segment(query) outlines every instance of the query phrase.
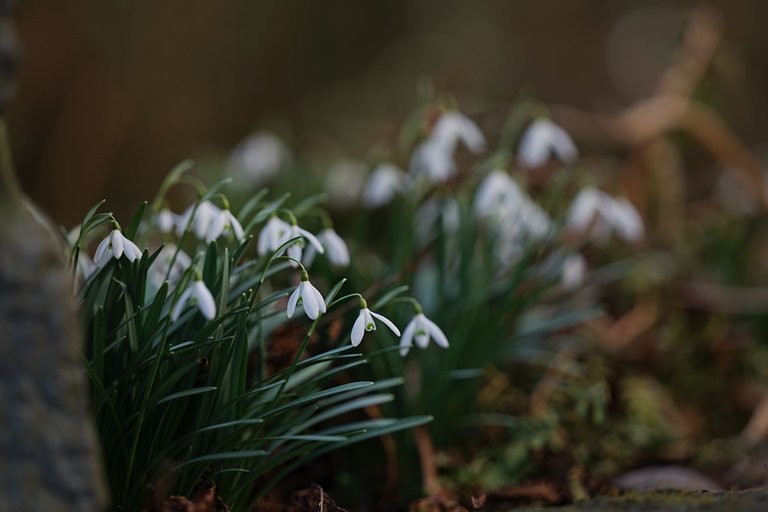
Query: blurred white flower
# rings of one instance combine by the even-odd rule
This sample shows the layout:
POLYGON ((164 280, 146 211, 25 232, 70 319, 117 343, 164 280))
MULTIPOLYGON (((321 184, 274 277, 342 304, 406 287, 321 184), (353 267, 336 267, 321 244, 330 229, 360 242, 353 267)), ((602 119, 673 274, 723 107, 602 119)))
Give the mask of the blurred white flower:
POLYGON ((525 193, 507 173, 501 170, 495 170, 488 174, 478 187, 475 197, 474 210, 476 217, 486 222, 487 227, 496 239, 495 253, 503 267, 517 261, 523 252, 522 244, 527 239, 540 240, 546 237, 552 229, 552 223, 548 214, 525 193))
POLYGON ((613 230, 624 242, 635 243, 644 237, 644 226, 641 216, 635 207, 625 198, 616 199, 594 187, 585 187, 575 197, 568 211, 566 225, 569 230, 582 234, 593 240, 603 243, 607 241, 613 230))
POLYGON ((477 154, 486 150, 486 141, 484 136, 479 128, 471 119, 457 111, 447 111, 441 115, 435 124, 432 130, 431 138, 446 146, 450 146, 454 149, 457 142, 461 141, 471 153, 477 154))
POLYGON ((515 181, 505 172, 501 170, 493 170, 486 176, 478 187, 475 195, 474 210, 475 215, 480 218, 497 216, 500 208, 508 208, 509 205, 513 205, 520 202, 523 198, 523 194, 515 181))
POLYGON ((169 233, 173 232, 176 225, 176 215, 172 211, 167 208, 162 208, 156 215, 155 222, 160 232, 165 233, 169 233))
POLYGON ((292 239, 297 239, 287 246, 287 256, 292 259, 289 261, 290 265, 295 268, 299 265, 305 245, 305 241, 309 241, 318 253, 324 253, 324 248, 318 239, 311 233, 295 224, 289 226, 288 231, 283 236, 278 245, 282 245, 292 239))
POLYGON ((258 238, 257 251, 260 256, 273 253, 280 246, 285 235, 290 229, 291 225, 277 217, 276 215, 272 215, 267 221, 261 231, 258 238))
POLYGON ((361 309, 351 331, 351 342, 353 346, 358 346, 362 340, 365 332, 374 331, 376 330, 375 318, 379 320, 387 326, 395 335, 400 336, 400 331, 391 321, 382 315, 369 310, 365 301, 361 299, 361 309))
POLYGON ((119 260, 124 255, 131 262, 141 258, 142 252, 135 244, 124 236, 119 229, 113 229, 108 236, 101 241, 96 250, 94 258, 95 263, 98 268, 102 268, 112 258, 119 260))
POLYGON ((171 319, 174 321, 178 319, 188 301, 196 305, 205 318, 212 320, 216 315, 216 306, 212 295, 201 279, 197 279, 181 294, 171 314, 171 319))
POLYGON ((281 139, 271 133, 263 132, 257 132, 248 136, 237 145, 230 155, 229 160, 229 166, 239 181, 250 187, 258 186, 268 181, 291 162, 292 158, 291 152, 281 139))
POLYGON ((184 272, 191 266, 192 262, 191 258, 183 251, 173 244, 168 244, 163 246, 160 252, 150 267, 149 279, 154 288, 157 289, 167 280, 169 284, 174 285, 179 282, 184 272))
POLYGON ((572 290, 580 286, 585 281, 587 270, 587 264, 585 258, 579 253, 569 254, 564 260, 563 259, 560 280, 560 286, 566 290, 572 290))
POLYGON ((231 213, 229 209, 225 208, 213 216, 209 224, 205 239, 206 243, 210 243, 214 240, 218 239, 223 233, 232 233, 238 241, 242 241, 244 237, 244 233, 241 225, 235 216, 231 213))
POLYGON ((294 292, 290 296, 287 306, 287 314, 288 318, 292 318, 297 305, 303 305, 305 312, 310 319, 315 320, 321 312, 326 313, 326 305, 323 297, 317 289, 310 283, 306 272, 302 272, 301 282, 294 292))
POLYGON ((446 181, 454 175, 456 170, 456 165, 453 159, 454 146, 446 145, 435 139, 430 138, 418 145, 411 156, 410 165, 410 172, 415 176, 424 176, 431 183, 441 183, 446 181))
POLYGON ((207 200, 201 202, 196 208, 193 204, 183 213, 177 217, 176 231, 178 236, 181 237, 187 228, 191 218, 192 218, 191 231, 199 240, 206 240, 210 227, 214 220, 218 218, 222 210, 207 200), (194 211, 194 218, 191 217, 194 211))
POLYGON ((610 213, 607 213, 613 220, 612 224, 618 236, 627 242, 632 243, 636 242, 642 239, 644 235, 644 223, 637 209, 627 199, 623 198, 615 198, 609 203, 610 213))
POLYGON ((334 205, 343 207, 352 205, 359 199, 362 191, 366 172, 366 167, 362 162, 346 159, 337 162, 328 170, 325 181, 325 190, 329 195, 329 199, 334 205))
POLYGON ((539 118, 534 120, 523 134, 520 141, 518 151, 518 159, 521 165, 527 169, 540 167, 546 163, 552 154, 565 164, 572 164, 578 157, 578 151, 572 139, 562 128, 547 118, 539 118))
POLYGON ((483 152, 486 147, 486 141, 481 131, 473 121, 457 111, 450 111, 442 114, 433 127, 429 137, 415 148, 411 158, 409 172, 415 176, 423 176, 431 183, 440 183, 448 180, 456 173, 456 167, 453 156, 459 141, 463 143, 470 152, 477 154, 483 152))
POLYGON ((362 200, 363 204, 370 208, 377 208, 385 205, 391 202, 397 193, 403 191, 406 185, 408 176, 403 171, 393 164, 389 163, 381 163, 373 170, 366 183, 363 191, 362 200))
MULTIPOLYGON (((331 265, 341 268, 349 266, 350 260, 349 251, 346 242, 331 228, 326 228, 318 233, 317 238, 326 251, 325 253, 328 260, 331 265)), ((304 252, 302 261, 305 266, 311 266, 318 252, 311 243, 304 252)))
POLYGON ((447 338, 441 329, 421 312, 419 311, 408 324, 403 332, 400 344, 400 356, 406 356, 415 341, 417 346, 421 348, 426 348, 430 339, 434 339, 435 343, 441 347, 448 348, 449 346, 447 338))

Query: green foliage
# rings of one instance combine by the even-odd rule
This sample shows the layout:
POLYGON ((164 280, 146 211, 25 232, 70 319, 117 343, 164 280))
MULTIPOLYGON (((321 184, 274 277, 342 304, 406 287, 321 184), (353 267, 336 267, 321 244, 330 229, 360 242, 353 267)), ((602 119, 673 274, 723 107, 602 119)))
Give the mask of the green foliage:
MULTIPOLYGON (((295 287, 296 273, 279 254, 296 239, 286 240, 280 248, 262 257, 252 257, 248 247, 252 238, 233 239, 234 229, 205 244, 195 240, 195 214, 203 203, 218 196, 214 186, 198 200, 177 241, 173 234, 163 235, 156 229, 162 197, 157 198, 148 217, 145 203, 139 208, 123 234, 157 249, 146 251, 132 262, 125 254, 93 269, 78 291, 86 334, 83 365, 91 383, 93 414, 104 451, 114 510, 142 510, 155 483, 171 475, 172 489, 158 490, 187 495, 200 477, 210 475, 217 483, 218 495, 234 509, 245 510, 252 500, 298 466, 322 454, 358 441, 429 422, 430 417, 421 415, 400 419, 366 419, 359 410, 393 400, 392 389, 402 385, 402 379, 350 380, 341 375, 347 368, 365 366, 369 361, 343 337, 335 344, 314 334, 323 316, 308 325, 294 321, 302 337, 289 365, 266 371, 270 340, 288 320, 280 303, 295 287), (186 292, 202 283, 214 301, 209 304, 202 295, 191 294, 183 304, 186 292), (173 266, 183 260, 182 246, 195 252, 177 273, 173 266), (157 245, 161 237, 180 246, 157 245), (213 316, 206 313, 206 306, 215 309, 213 316)), ((73 263, 83 257, 95 235, 112 219, 111 214, 96 213, 101 202, 88 213, 72 246, 73 263)), ((260 197, 248 207, 249 232, 282 206, 286 197, 271 203, 262 203, 260 197)), ((163 184, 162 193, 179 181, 189 165, 184 164, 163 184)), ((330 304, 345 281, 341 279, 325 298, 330 304)))

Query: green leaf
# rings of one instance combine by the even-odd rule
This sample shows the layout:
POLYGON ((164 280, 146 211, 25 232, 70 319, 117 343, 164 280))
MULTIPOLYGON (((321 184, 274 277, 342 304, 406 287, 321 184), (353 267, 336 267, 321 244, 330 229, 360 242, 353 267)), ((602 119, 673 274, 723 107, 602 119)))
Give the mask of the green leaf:
POLYGON ((394 288, 385 294, 380 298, 373 304, 372 309, 378 309, 386 305, 390 301, 396 297, 406 292, 410 288, 406 285, 402 285, 394 288))
POLYGON ((268 455, 267 451, 261 450, 243 450, 241 451, 234 451, 214 453, 194 458, 187 461, 175 467, 174 471, 188 465, 203 462, 210 462, 235 459, 244 459, 268 455))
POLYGON ((186 397, 193 396, 217 390, 217 387, 213 386, 204 386, 185 390, 171 394, 159 400, 158 400, 157 404, 159 404, 186 397))
POLYGON ((144 215, 148 205, 148 204, 145 200, 139 207, 132 217, 128 225, 127 229, 123 229, 123 235, 129 239, 133 240, 135 237, 144 215))

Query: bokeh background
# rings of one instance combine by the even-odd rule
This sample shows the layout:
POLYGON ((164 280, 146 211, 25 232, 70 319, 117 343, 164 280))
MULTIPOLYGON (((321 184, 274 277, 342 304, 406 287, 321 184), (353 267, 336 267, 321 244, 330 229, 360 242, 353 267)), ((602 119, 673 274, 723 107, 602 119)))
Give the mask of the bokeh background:
MULTIPOLYGON (((301 154, 363 155, 373 144, 391 142, 400 122, 414 105, 420 83, 428 77, 439 91, 454 95, 464 110, 478 119, 490 111, 503 111, 523 91, 546 102, 569 105, 595 112, 615 112, 650 93, 673 56, 689 12, 700 1, 544 0, 466 2, 459 0, 306 1, 204 0, 132 1, 74 0, 18 0, 17 25, 24 55, 18 93, 10 113, 12 142, 24 189, 60 224, 72 227, 92 204, 104 197, 119 217, 132 211, 139 201, 151 198, 164 174, 184 158, 225 153, 254 129, 277 131, 301 154)), ((711 3, 723 20, 724 42, 713 68, 721 79, 712 93, 719 112, 749 146, 758 147, 768 138, 768 38, 764 37, 768 3, 762 0, 734 0, 711 3)), ((589 152, 589 143, 575 130, 574 136, 584 151, 589 152)))

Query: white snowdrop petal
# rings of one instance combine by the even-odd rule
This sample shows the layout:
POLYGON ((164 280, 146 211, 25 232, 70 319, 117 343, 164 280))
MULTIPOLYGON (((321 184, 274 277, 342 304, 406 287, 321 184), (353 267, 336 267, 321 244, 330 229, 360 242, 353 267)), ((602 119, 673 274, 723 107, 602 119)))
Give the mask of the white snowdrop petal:
POLYGON ((307 316, 314 321, 319 315, 320 311, 320 307, 317 301, 316 296, 312 294, 308 282, 305 281, 300 284, 302 302, 307 316))
POLYGON ((197 281, 194 285, 194 294, 198 302, 198 307, 201 312, 209 321, 216 317, 216 306, 212 295, 202 281, 197 281))
POLYGON ((412 341, 416 326, 416 319, 414 318, 408 324, 403 332, 400 343, 400 356, 405 357, 409 351, 412 345, 412 341))
POLYGON ((296 308, 298 300, 300 296, 300 286, 294 290, 289 299, 287 306, 287 314, 288 318, 292 318, 296 308))
POLYGON ((435 342, 438 345, 444 348, 448 348, 449 344, 446 336, 439 326, 431 320, 425 316, 423 316, 422 320, 424 324, 427 331, 435 342))
POLYGON ((324 298, 320 292, 310 283, 308 283, 308 289, 310 294, 313 295, 318 304, 319 309, 321 313, 326 313, 327 309, 324 298))
POLYGON ((240 241, 244 240, 244 231, 239 221, 231 212, 227 211, 230 226, 236 239, 240 241))
POLYGON ((399 330, 395 325, 395 324, 385 317, 370 310, 370 314, 374 317, 380 320, 394 333, 398 336, 402 335, 399 330))
POLYGON ((296 236, 300 235, 304 237, 308 241, 312 244, 319 253, 324 253, 324 249, 322 245, 315 235, 302 228, 296 227, 295 232, 296 230, 296 236))
POLYGON ((362 340, 364 334, 366 330, 366 321, 365 317, 364 310, 361 310, 358 316, 353 325, 351 333, 351 342, 354 347, 358 346, 362 340))
POLYGON ((94 257, 95 262, 101 261, 103 256, 107 250, 109 246, 111 238, 111 232, 108 236, 103 239, 97 247, 94 257))
POLYGON ((205 240, 206 243, 210 243, 220 237, 224 230, 227 220, 225 214, 220 214, 213 217, 209 223, 206 233, 205 240))
POLYGON ((113 230, 110 236, 111 238, 111 245, 113 257, 118 260, 123 254, 124 246, 123 242, 124 238, 119 230, 113 230))
MULTIPOLYGON (((333 230, 329 228, 322 231, 318 237, 325 246, 328 259, 331 264, 338 267, 344 267, 348 266, 350 261, 349 252, 346 244, 342 238, 333 230)), ((314 250, 314 246, 309 246, 308 251, 311 249, 314 250)))

